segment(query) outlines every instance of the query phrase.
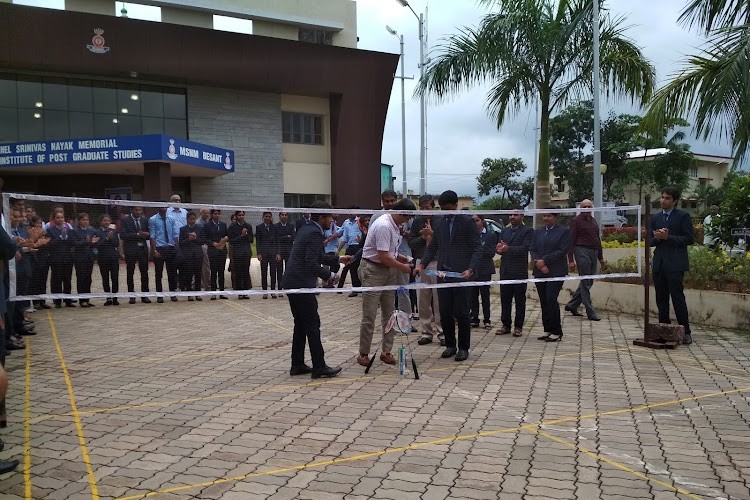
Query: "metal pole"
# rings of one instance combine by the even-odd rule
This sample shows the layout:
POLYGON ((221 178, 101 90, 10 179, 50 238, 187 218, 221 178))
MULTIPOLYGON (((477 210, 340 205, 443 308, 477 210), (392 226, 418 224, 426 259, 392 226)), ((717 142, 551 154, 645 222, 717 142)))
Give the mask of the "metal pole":
MULTIPOLYGON (((420 97, 420 167, 420 195, 425 194, 425 156, 426 152, 425 147, 425 102, 424 91, 420 97)), ((419 13, 419 31, 420 53, 420 62, 419 66, 420 70, 420 81, 422 81, 424 76, 424 21, 423 14, 419 13)))
MULTIPOLYGON (((538 158, 538 154, 540 138, 539 139, 540 127, 538 126, 535 128, 535 146, 534 161, 533 178, 534 186, 533 203, 532 207, 535 211, 537 208, 537 202, 536 189, 538 170, 538 166, 539 162, 538 158)), ((538 125, 540 121, 538 108, 539 106, 539 102, 537 99, 535 109, 535 120, 538 125)), ((534 213, 533 220, 536 220, 538 214, 534 213)))
MULTIPOLYGON (((592 20, 593 32, 593 67, 592 71, 593 85, 593 104, 594 122, 593 139, 594 143, 593 152, 593 178, 594 206, 600 209, 603 205, 601 163, 600 125, 600 51, 599 0, 593 0, 592 20)), ((596 211, 595 216, 601 232, 601 211, 596 211)))
POLYGON ((408 198, 407 183, 406 149, 405 122, 405 78, 404 69, 405 65, 404 54, 404 39, 403 35, 399 35, 400 43, 401 67, 401 100, 402 122, 402 172, 403 176, 402 181, 402 188, 403 198, 408 198))

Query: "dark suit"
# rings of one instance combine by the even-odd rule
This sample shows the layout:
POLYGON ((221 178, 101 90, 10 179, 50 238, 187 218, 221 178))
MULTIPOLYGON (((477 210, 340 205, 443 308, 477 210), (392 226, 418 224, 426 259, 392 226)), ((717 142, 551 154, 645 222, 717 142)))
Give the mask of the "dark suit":
MULTIPOLYGON (((8 291, 5 284, 8 274, 7 264, 10 259, 14 258, 17 250, 17 246, 15 242, 0 224, 0 277, 3 283, 0 287, 0 315, 5 315, 7 308, 8 291)), ((0 365, 5 366, 6 348, 6 338, 8 338, 8 332, 3 332, 0 339, 0 365)))
MULTIPOLYGON (((504 228, 501 233, 499 239, 508 245, 507 251, 502 254, 500 264, 500 280, 528 279, 529 252, 534 234, 533 228, 520 224, 516 229, 510 226, 504 228)), ((501 323, 508 328, 514 327, 522 329, 525 321, 527 283, 519 283, 517 284, 500 284, 501 310, 501 323), (516 306, 515 315, 511 322, 511 315, 513 300, 516 306)))
POLYGON ((258 257, 262 259, 260 260, 261 270, 261 283, 263 291, 268 289, 268 274, 270 266, 271 290, 276 289, 277 270, 276 255, 279 255, 279 246, 276 232, 276 228, 274 224, 266 225, 262 223, 256 226, 256 249, 258 257))
POLYGON ((205 242, 203 238, 202 227, 195 225, 192 226, 186 225, 179 229, 179 249, 181 257, 181 268, 179 276, 181 282, 180 286, 183 291, 201 291, 203 253, 202 246, 205 242), (191 232, 197 236, 194 239, 190 239, 191 232))
MULTIPOLYGON (((316 288, 318 278, 329 280, 331 273, 321 265, 332 265, 338 261, 338 257, 334 255, 325 255, 322 229, 317 223, 311 223, 305 225, 298 231, 290 254, 289 263, 281 284, 284 289, 305 288, 316 288)), ((292 294, 288 296, 291 310, 294 318, 294 330, 292 344, 291 362, 293 367, 302 366, 304 362, 304 353, 306 338, 310 347, 313 369, 319 369, 325 366, 324 353, 320 337, 320 321, 316 296, 312 292, 303 294, 292 294)))
MULTIPOLYGON (((96 236, 96 229, 88 225, 86 228, 79 227, 76 231, 76 240, 74 254, 74 265, 76 273, 77 293, 91 293, 92 276, 95 259, 94 251, 95 245, 91 243, 91 239, 96 236)), ((88 303, 88 299, 80 299, 81 304, 88 303)))
MULTIPOLYGON (((475 276, 473 278, 474 281, 490 281, 495 271, 494 262, 494 258, 498 241, 496 233, 490 229, 485 229, 484 233, 480 233, 480 237, 482 248, 481 256, 475 276)), ((490 292, 489 285, 472 287, 471 296, 471 317, 473 323, 479 323, 479 309, 480 295, 482 304, 483 318, 483 322, 489 325, 491 316, 490 305, 490 292)))
MULTIPOLYGON (((533 261, 543 259, 550 273, 545 274, 534 265, 533 270, 534 277, 542 278, 562 277, 568 275, 567 252, 570 245, 570 232, 568 228, 555 225, 550 228, 542 227, 535 230, 533 236, 530 252, 533 261)), ((549 282, 537 282, 536 286, 542 311, 542 319, 544 331, 555 335, 563 335, 558 297, 564 281, 551 281, 549 282)))
POLYGON ((284 226, 280 222, 275 225, 277 238, 281 259, 277 264, 276 270, 277 276, 277 282, 280 286, 283 276, 284 270, 288 264, 292 246, 295 238, 296 232, 295 226, 287 222, 284 226))
MULTIPOLYGON (((50 286, 52 294, 61 294, 59 293, 71 294, 71 282, 73 266, 73 254, 76 241, 76 234, 74 230, 63 227, 59 228, 54 224, 49 227, 48 233, 50 240, 48 244, 50 251, 51 283, 50 286)), ((57 305, 61 304, 60 298, 53 301, 57 305)), ((66 299, 65 303, 71 303, 71 299, 66 299)))
POLYGON ((214 243, 218 243, 221 239, 228 235, 227 225, 220 221, 216 223, 212 220, 205 223, 203 227, 203 238, 207 245, 207 252, 209 260, 210 270, 210 285, 212 291, 216 291, 218 285, 218 289, 223 291, 225 286, 225 268, 227 253, 226 247, 219 249, 213 246, 214 243))
POLYGON ((694 242, 694 230, 690 214, 674 208, 667 220, 663 211, 651 217, 650 226, 647 232, 649 236, 649 245, 655 247, 652 264, 655 293, 660 323, 670 323, 669 306, 670 295, 678 323, 684 326, 686 335, 691 333, 688 318, 688 311, 683 289, 683 283, 684 273, 689 270, 688 246, 694 242), (669 228, 669 237, 665 240, 659 240, 653 237, 653 231, 662 228, 669 228))
MULTIPOLYGON (((433 225, 433 236, 425 251, 421 264, 426 267, 433 259, 437 258, 437 270, 461 272, 471 269, 476 276, 482 252, 481 240, 474 221, 468 215, 457 215, 453 216, 443 216, 442 220, 433 225)), ((458 320, 458 350, 468 350, 470 346, 470 327, 469 287, 438 288, 439 306, 443 331, 447 348, 456 348, 455 320, 458 320)), ((461 281, 459 280, 446 278, 440 282, 461 281)))
POLYGON ((103 285, 103 290, 108 293, 118 293, 119 289, 119 238, 115 230, 100 227, 96 231, 96 235, 100 238, 97 244, 98 254, 98 263, 103 285))
POLYGON ((123 243, 123 249, 126 265, 126 275, 128 291, 135 292, 134 281, 134 274, 136 263, 140 272, 141 292, 149 292, 148 257, 148 248, 146 244, 150 236, 138 236, 138 231, 144 231, 148 233, 148 220, 144 215, 136 220, 132 215, 121 218, 121 223, 119 236, 123 243))
POLYGON ((239 290, 248 290, 252 288, 250 273, 250 264, 252 257, 253 232, 252 226, 245 222, 242 224, 234 223, 229 226, 228 230, 229 242, 232 246, 232 267, 235 278, 234 289, 239 290), (243 228, 247 230, 246 234, 242 235, 243 228))

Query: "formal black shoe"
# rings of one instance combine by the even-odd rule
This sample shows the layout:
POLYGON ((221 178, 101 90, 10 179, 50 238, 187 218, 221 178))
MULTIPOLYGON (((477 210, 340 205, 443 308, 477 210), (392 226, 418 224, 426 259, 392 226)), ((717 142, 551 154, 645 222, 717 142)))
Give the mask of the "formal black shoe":
POLYGON ((220 297, 219 298, 223 300, 228 300, 228 297, 224 295, 220 295, 220 297))
POLYGON ((2 474, 7 473, 12 471, 19 465, 19 461, 17 460, 12 460, 10 461, 0 461, 0 474, 2 474))
POLYGON ((478 320, 474 321, 472 319, 471 325, 470 323, 471 328, 478 328, 480 326, 480 322, 478 320))
POLYGON ((12 342, 7 342, 6 345, 6 349, 7 351, 20 350, 25 349, 25 346, 21 346, 16 344, 12 342))
POLYGON ((112 304, 116 306, 120 305, 119 304, 118 298, 117 300, 116 298, 112 300, 112 304))
POLYGON ((150 304, 152 301, 147 297, 141 299, 142 303, 150 304))
POLYGON ((178 298, 176 297, 171 297, 170 301, 171 300, 173 302, 178 302, 178 298))
POLYGON ((105 306, 109 306, 113 305, 113 301, 109 299, 107 299, 103 305, 105 306))
POLYGON ((292 366, 290 370, 290 376, 294 376, 308 374, 312 373, 312 368, 309 366, 305 364, 298 366, 292 366))
POLYGON ((188 302, 193 302, 195 299, 192 297, 188 297, 188 302))
POLYGON ((201 301, 204 300, 200 297, 196 297, 195 300, 197 301, 201 301))
POLYGON ((418 345, 427 345, 432 343, 433 342, 432 338, 427 337, 423 337, 418 340, 418 345))
POLYGON ((209 299, 211 300, 214 301, 212 300, 217 300, 217 297, 213 296, 209 299))
POLYGON ((543 335, 538 337, 538 340, 542 340, 546 341, 550 336, 552 334, 546 334, 548 335, 543 335))
POLYGON ((129 304, 134 304, 136 303, 136 299, 134 298, 130 298, 129 300, 129 304))
POLYGON ((62 304, 57 303, 53 305, 55 306, 54 307, 57 309, 58 309, 62 308, 62 304))
POLYGON ((358 292, 352 292, 346 297, 356 297, 358 296, 358 292))
POLYGON ((565 309, 565 311, 569 312, 574 316, 582 316, 582 315, 578 310, 566 305, 564 309, 565 309))
POLYGON ((441 355, 442 358, 449 358, 455 356, 457 353, 457 349, 454 347, 447 347, 441 355))
POLYGON ((30 329, 20 329, 17 331, 17 335, 24 336, 31 336, 36 335, 36 332, 30 329))
POLYGON ((690 333, 686 333, 688 334, 685 334, 682 343, 685 345, 689 345, 693 343, 693 341, 692 337, 690 333))
POLYGON ((591 321, 601 321, 601 318, 597 316, 592 316, 587 318, 591 321))
POLYGON ((547 342, 556 342, 561 341, 563 335, 564 334, 561 333, 557 334, 551 334, 544 340, 547 342))
POLYGON ((66 302, 65 305, 65 307, 67 307, 71 308, 76 307, 74 303, 70 302, 66 302))
POLYGON ((50 308, 52 307, 47 304, 41 304, 37 307, 40 309, 52 309, 50 308))
POLYGON ((439 339, 439 343, 441 347, 445 347, 446 345, 445 340, 443 339, 439 339))
POLYGON ((324 366, 323 368, 315 369, 311 369, 311 378, 315 379, 323 377, 334 377, 341 371, 341 367, 334 367, 324 366))
POLYGON ((157 299, 157 303, 164 303, 164 301, 163 297, 158 297, 157 299))
POLYGON ((0 451, 3 451, 4 449, 4 443, 0 438, 0 451))
POLYGON ((468 358, 468 351, 464 349, 459 349, 455 356, 455 361, 459 362, 464 361, 468 358))

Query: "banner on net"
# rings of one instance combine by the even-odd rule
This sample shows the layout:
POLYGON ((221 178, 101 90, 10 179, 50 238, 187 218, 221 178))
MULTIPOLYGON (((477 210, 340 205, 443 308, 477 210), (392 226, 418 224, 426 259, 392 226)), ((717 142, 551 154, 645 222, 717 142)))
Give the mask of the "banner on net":
POLYGON ((151 135, 94 138, 84 138, 0 144, 0 169, 5 168, 103 163, 141 162, 160 161, 185 164, 218 170, 228 173, 234 172, 234 152, 229 150, 166 135, 155 134, 151 135))

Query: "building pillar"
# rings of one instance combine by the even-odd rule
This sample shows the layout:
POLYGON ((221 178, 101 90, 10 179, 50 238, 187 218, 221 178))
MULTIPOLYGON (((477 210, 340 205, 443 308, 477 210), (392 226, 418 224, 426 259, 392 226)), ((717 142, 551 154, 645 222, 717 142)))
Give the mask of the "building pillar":
POLYGON ((144 184, 143 197, 144 201, 166 201, 170 198, 172 189, 171 182, 171 164, 164 162, 144 162, 144 184))

